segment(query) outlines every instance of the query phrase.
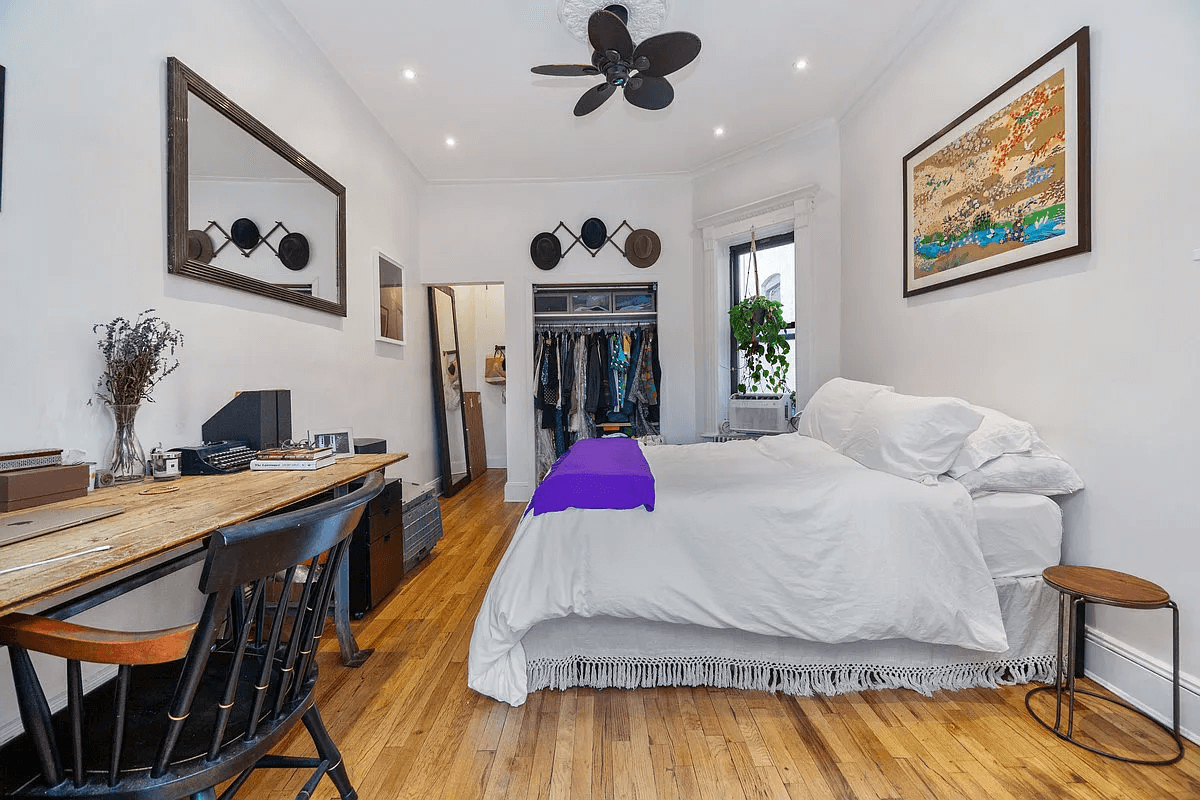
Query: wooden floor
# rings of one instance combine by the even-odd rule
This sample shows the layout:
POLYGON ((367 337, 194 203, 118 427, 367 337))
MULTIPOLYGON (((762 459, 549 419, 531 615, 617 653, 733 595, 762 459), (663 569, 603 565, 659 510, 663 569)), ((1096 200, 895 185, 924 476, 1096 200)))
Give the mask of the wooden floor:
MULTIPOLYGON (((318 705, 362 798, 712 798, 1147 798, 1200 798, 1200 759, 1190 743, 1184 760, 1171 767, 1135 766, 1101 758, 1055 738, 1031 719, 1024 708, 1025 687, 938 693, 931 699, 903 690, 804 698, 747 691, 690 689, 540 691, 516 709, 477 694, 465 686, 468 644, 477 607, 524 506, 502 503, 504 472, 493 470, 442 504, 445 536, 430 558, 381 606, 354 625, 359 644, 376 652, 359 670, 340 666, 334 636, 323 637, 318 705)), ((1113 725, 1107 708, 1102 718, 1084 714, 1081 724, 1097 732, 1097 741, 1109 749, 1150 747, 1166 753, 1166 736, 1134 721, 1113 725)), ((295 773, 263 770, 242 792, 253 798, 293 798, 305 778, 295 773)), ((287 742, 290 754, 311 755, 312 746, 302 727, 287 742)), ((323 780, 316 797, 336 797, 331 782, 323 780)))

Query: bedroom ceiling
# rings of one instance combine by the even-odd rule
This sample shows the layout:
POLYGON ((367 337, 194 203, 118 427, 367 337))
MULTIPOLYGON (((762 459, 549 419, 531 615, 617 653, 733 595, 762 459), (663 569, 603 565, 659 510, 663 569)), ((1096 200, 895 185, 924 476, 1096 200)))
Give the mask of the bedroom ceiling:
POLYGON ((576 179, 688 173, 759 144, 842 115, 864 93, 948 0, 669 0, 663 31, 692 30, 704 44, 698 60, 671 76, 676 101, 663 111, 647 111, 625 103, 611 103, 583 118, 572 115, 578 97, 599 79, 546 77, 530 73, 531 66, 552 63, 589 63, 591 49, 573 37, 558 19, 559 0, 496 0, 492 2, 417 2, 413 0, 353 0, 344 4, 318 0, 281 0, 426 179, 435 182, 576 179), (803 70, 793 66, 801 58, 808 63, 803 70))

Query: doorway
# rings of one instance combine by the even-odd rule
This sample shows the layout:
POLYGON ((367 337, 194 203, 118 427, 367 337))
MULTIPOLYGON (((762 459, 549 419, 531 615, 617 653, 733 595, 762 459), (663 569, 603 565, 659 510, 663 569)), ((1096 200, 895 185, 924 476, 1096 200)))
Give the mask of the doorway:
POLYGON ((478 477, 487 469, 507 469, 506 418, 507 414, 505 296, 503 283, 451 284, 456 300, 464 412, 466 416, 468 458, 470 478, 478 477))

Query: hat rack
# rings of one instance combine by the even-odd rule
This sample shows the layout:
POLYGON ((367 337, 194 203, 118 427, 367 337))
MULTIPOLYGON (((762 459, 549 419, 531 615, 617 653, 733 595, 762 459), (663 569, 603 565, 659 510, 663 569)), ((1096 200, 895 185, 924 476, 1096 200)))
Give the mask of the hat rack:
POLYGON ((242 248, 233 241, 231 236, 216 220, 209 220, 208 224, 202 231, 207 234, 214 226, 226 240, 212 252, 214 259, 226 246, 233 245, 244 257, 249 258, 260 246, 265 244, 277 258, 280 258, 278 251, 268 240, 277 230, 282 229, 286 236, 292 232, 280 221, 275 221, 274 225, 267 233, 260 236, 258 242, 252 247, 248 249, 242 248))
POLYGON ((580 235, 576 235, 564 222, 559 221, 557 226, 550 232, 556 236, 560 228, 564 230, 569 234, 573 241, 562 253, 563 258, 578 244, 594 258, 606 244, 610 244, 619 251, 622 257, 627 258, 626 253, 613 239, 623 228, 628 229, 629 233, 633 233, 634 229, 625 219, 619 224, 600 246, 593 250, 584 243, 580 235))

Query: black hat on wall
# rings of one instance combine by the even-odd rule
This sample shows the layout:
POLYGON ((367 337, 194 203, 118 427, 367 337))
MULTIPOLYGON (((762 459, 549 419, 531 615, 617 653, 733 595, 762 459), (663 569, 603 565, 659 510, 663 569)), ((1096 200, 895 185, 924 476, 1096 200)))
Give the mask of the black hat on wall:
POLYGON ((261 240, 259 228, 255 223, 247 218, 239 218, 233 222, 230 231, 230 238, 236 246, 243 250, 253 249, 261 240))
POLYGON ((310 256, 309 242, 304 235, 296 232, 290 232, 281 239, 278 249, 278 256, 281 262, 290 270, 297 271, 304 269, 308 264, 310 256))
POLYGON ((606 225, 602 220, 593 217, 586 220, 583 224, 581 232, 581 240, 586 247, 590 250, 597 250, 604 245, 607 237, 606 225))
POLYGON ((533 262, 539 269, 546 270, 552 269, 560 262, 562 255, 561 244, 556 235, 549 232, 541 232, 535 236, 531 243, 530 250, 530 255, 533 262))

